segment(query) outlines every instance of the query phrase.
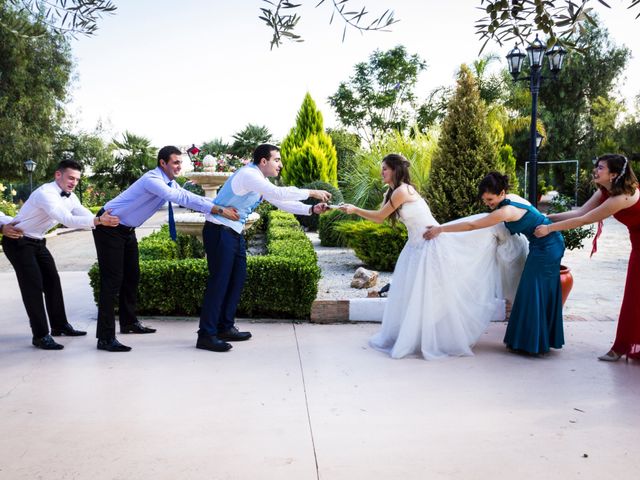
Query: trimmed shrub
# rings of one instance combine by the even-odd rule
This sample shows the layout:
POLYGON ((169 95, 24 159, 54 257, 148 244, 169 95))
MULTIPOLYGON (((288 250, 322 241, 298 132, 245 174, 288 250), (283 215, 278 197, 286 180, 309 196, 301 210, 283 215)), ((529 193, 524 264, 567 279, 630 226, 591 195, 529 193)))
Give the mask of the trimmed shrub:
POLYGON ((171 239, 169 233, 168 225, 163 225, 159 231, 153 233, 142 239, 139 243, 139 255, 141 260, 163 260, 176 259, 199 258, 204 258, 204 248, 201 242, 195 237, 178 232, 176 243, 171 239))
POLYGON ((379 224, 368 221, 345 221, 338 224, 335 229, 344 234, 347 239, 348 246, 354 249, 356 256, 372 269, 386 271, 393 271, 399 255, 407 240, 408 235, 405 227, 401 224, 393 228, 389 223, 379 224))
POLYGON ((467 66, 463 65, 458 75, 457 86, 454 96, 449 102, 446 116, 443 123, 437 151, 434 156, 426 196, 435 218, 443 223, 454 219, 485 211, 477 198, 478 184, 485 175, 498 169, 498 157, 497 150, 490 136, 486 106, 480 98, 478 86, 472 73, 467 66))
MULTIPOLYGON (((304 185, 302 188, 313 190, 326 190, 332 194, 331 204, 338 204, 344 202, 343 195, 339 189, 329 183, 321 181, 316 181, 304 185)), ((307 216, 305 215, 296 215, 297 220, 310 231, 316 231, 318 228, 319 215, 313 215, 307 216)), ((308 198, 302 202, 308 205, 315 205, 321 202, 317 199, 313 198, 308 198)))
POLYGON ((344 247, 348 246, 345 234, 338 231, 337 226, 344 221, 356 221, 360 219, 355 215, 349 215, 339 210, 332 210, 319 216, 318 230, 320 241, 322 246, 331 247, 344 247))
MULTIPOLYGON (((313 246, 291 213, 274 211, 269 213, 267 236, 267 256, 248 256, 246 287, 241 296, 238 311, 238 315, 284 318, 307 318, 317 294, 320 271, 313 246)), ((206 259, 163 259, 159 260, 140 260, 141 277, 138 292, 138 313, 149 315, 182 315, 193 316, 199 314, 208 275, 206 259)), ((88 272, 96 303, 99 295, 99 270, 96 262, 88 272)), ((158 242, 157 237, 152 243, 158 242)))
POLYGON ((284 182, 289 185, 299 185, 318 180, 325 181, 337 186, 337 153, 330 136, 324 131, 323 118, 311 96, 307 92, 296 119, 296 124, 282 141, 281 152, 283 167, 281 174, 284 182))

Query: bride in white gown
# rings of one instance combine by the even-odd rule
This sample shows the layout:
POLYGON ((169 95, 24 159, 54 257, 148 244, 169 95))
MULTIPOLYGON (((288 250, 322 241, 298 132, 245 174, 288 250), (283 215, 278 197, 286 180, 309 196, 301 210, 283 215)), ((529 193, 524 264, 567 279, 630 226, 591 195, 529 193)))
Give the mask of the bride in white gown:
POLYGON ((379 211, 366 210, 347 204, 340 208, 347 213, 355 214, 380 223, 390 216, 397 216, 407 228, 408 239, 397 261, 380 331, 370 339, 370 345, 396 359, 411 355, 421 355, 428 360, 451 356, 473 355, 471 348, 486 329, 505 299, 513 300, 527 252, 527 242, 518 235, 512 237, 502 223, 490 228, 476 230, 454 235, 443 234, 433 240, 427 241, 422 238, 427 226, 438 225, 425 201, 410 184, 408 161, 400 155, 389 154, 382 161, 382 178, 390 186, 383 205, 379 211))

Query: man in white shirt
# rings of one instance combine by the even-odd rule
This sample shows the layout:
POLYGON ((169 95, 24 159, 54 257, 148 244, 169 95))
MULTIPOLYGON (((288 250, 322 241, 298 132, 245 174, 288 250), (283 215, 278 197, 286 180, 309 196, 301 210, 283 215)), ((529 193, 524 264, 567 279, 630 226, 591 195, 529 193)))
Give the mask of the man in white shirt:
MULTIPOLYGON (((75 330, 67 321, 60 280, 53 257, 46 247, 45 233, 59 223, 68 227, 83 228, 93 228, 97 225, 114 226, 118 225, 119 220, 108 212, 99 217, 94 216, 89 210, 82 206, 73 192, 80 178, 81 166, 76 162, 68 159, 60 162, 55 173, 55 180, 35 189, 10 224, 21 232, 18 236, 3 235, 2 242, 3 250, 14 268, 33 334, 32 344, 36 347, 47 350, 60 350, 65 348, 54 340, 51 336, 86 336, 86 332, 75 330), (50 335, 47 314, 51 329, 50 335)), ((4 224, 3 233, 8 225, 4 224)))
POLYGON ((228 341, 243 341, 251 338, 251 332, 239 332, 234 325, 234 317, 246 277, 246 252, 242 231, 247 218, 263 199, 284 210, 299 215, 322 214, 327 208, 326 202, 311 206, 301 202, 312 196, 322 202, 330 201, 331 194, 323 190, 310 190, 293 187, 277 187, 266 178, 278 176, 282 166, 279 148, 269 144, 262 144, 257 147, 253 154, 253 162, 241 168, 226 181, 214 201, 214 207, 211 214, 206 215, 203 237, 209 271, 209 275, 203 301, 196 348, 219 352, 227 351, 232 348, 228 341), (223 215, 225 208, 234 208, 239 218, 234 219, 223 215))

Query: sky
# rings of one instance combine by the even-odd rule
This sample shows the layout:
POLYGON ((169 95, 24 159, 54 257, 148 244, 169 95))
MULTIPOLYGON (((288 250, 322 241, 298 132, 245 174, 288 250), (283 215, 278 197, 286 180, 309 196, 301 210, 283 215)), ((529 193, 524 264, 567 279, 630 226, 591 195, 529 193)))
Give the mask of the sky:
MULTIPOLYGON (((358 32, 350 29, 342 43, 342 23, 336 19, 330 24, 332 7, 329 1, 316 8, 317 0, 300 2, 298 32, 306 40, 301 43, 285 43, 279 48, 270 49, 271 32, 258 18, 263 1, 257 0, 130 0, 126 2, 114 0, 118 7, 115 15, 102 18, 96 35, 73 40, 72 51, 76 65, 75 78, 68 110, 76 121, 78 130, 92 131, 100 121, 109 137, 121 135, 125 130, 149 138, 154 146, 200 144, 218 137, 228 141, 249 123, 267 126, 276 139, 281 140, 292 127, 305 94, 309 92, 323 114, 326 127, 337 127, 338 123, 327 99, 351 76, 356 63, 365 62, 376 48, 383 51, 403 44, 410 54, 417 54, 427 62, 427 69, 420 76, 416 91, 417 97, 424 100, 435 87, 454 84, 456 71, 462 63, 471 63, 478 58, 481 43, 473 25, 482 15, 479 0, 349 0, 353 8, 367 6, 372 18, 391 8, 399 22, 391 27, 391 32, 358 32)), ((629 100, 640 93, 640 38, 637 34, 640 24, 626 8, 628 0, 611 0, 612 9, 598 8, 614 42, 629 47, 633 56, 625 73, 626 81, 620 85, 621 95, 629 100)), ((489 44, 483 53, 495 53, 503 59, 513 45, 489 44)))

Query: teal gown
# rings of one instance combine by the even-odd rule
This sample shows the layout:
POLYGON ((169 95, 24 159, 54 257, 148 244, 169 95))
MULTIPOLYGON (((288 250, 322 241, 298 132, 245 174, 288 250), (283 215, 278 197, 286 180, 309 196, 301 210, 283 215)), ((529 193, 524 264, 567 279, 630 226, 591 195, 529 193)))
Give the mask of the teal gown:
POLYGON ((563 237, 558 231, 541 238, 535 237, 533 233, 538 225, 552 223, 533 206, 504 199, 497 208, 508 205, 527 210, 524 216, 518 221, 505 223, 506 228, 513 234, 522 233, 529 240, 529 252, 514 301, 507 327, 504 342, 508 348, 533 354, 547 353, 550 348, 561 348, 564 342, 562 315, 562 302, 560 278, 560 262, 565 250, 563 237))

